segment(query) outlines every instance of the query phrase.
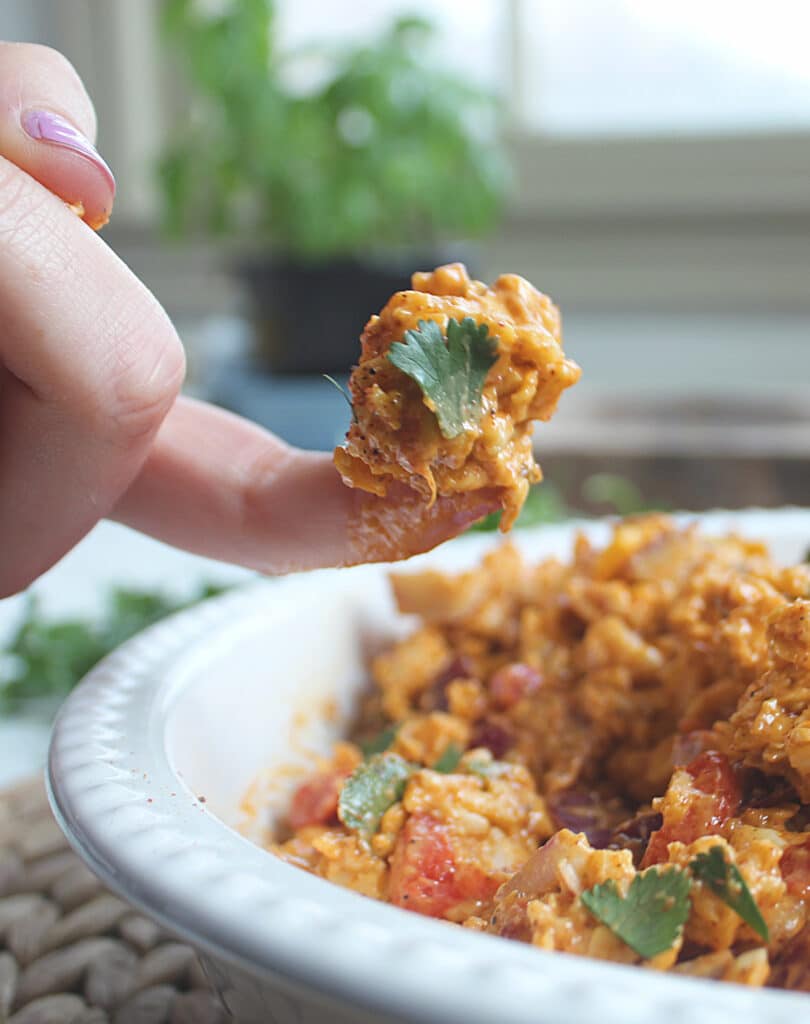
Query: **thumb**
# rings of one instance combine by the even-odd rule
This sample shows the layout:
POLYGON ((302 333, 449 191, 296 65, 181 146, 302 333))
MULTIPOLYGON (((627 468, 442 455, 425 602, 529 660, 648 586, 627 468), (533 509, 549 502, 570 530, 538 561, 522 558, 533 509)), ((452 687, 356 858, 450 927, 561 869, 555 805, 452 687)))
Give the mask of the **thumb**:
POLYGON ((70 63, 57 51, 38 45, 0 42, 0 154, 23 170, 74 208, 91 227, 99 228, 107 222, 111 213, 115 191, 115 182, 111 171, 94 147, 96 120, 92 104, 80 79, 70 63))

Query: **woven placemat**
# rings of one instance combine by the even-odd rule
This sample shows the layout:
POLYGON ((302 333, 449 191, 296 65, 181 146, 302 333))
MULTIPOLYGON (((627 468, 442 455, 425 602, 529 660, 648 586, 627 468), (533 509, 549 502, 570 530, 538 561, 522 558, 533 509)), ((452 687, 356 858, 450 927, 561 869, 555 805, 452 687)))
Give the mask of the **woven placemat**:
POLYGON ((222 1024, 230 1020, 212 991, 192 948, 175 940, 153 922, 107 891, 69 848, 50 811, 40 778, 0 792, 0 1024, 222 1024))

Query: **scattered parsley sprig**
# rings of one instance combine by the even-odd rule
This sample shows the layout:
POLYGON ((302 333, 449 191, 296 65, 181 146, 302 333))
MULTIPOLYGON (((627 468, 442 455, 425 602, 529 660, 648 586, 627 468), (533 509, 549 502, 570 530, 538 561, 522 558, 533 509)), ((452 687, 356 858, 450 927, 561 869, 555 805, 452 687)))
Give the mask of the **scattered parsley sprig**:
POLYGON ((456 744, 451 742, 432 766, 432 770, 444 774, 450 774, 454 772, 458 766, 463 753, 462 749, 456 744))
POLYGON ((670 948, 680 938, 690 910, 689 893, 691 881, 686 873, 676 868, 661 869, 652 868, 634 877, 625 896, 621 894, 615 879, 610 879, 582 893, 580 899, 591 913, 644 959, 649 959, 670 948))
POLYGON ((703 884, 731 908, 767 945, 770 940, 768 927, 742 875, 737 867, 725 859, 721 846, 713 846, 707 851, 696 855, 689 865, 692 876, 703 884))
MULTIPOLYGON (((365 759, 345 782, 339 795, 338 817, 347 827, 356 831, 365 839, 369 839, 375 834, 386 811, 403 796, 407 782, 420 765, 407 761, 398 754, 386 751, 395 736, 397 727, 393 726, 366 743, 363 748, 365 759)), ((463 751, 456 743, 450 743, 432 766, 432 770, 445 774, 453 773, 458 767, 463 751)))
POLYGON ((338 817, 347 827, 356 831, 367 840, 375 834, 385 812, 402 797, 408 780, 417 767, 393 752, 375 755, 360 765, 346 781, 340 793, 338 808, 338 817))
POLYGON ((446 341, 436 321, 419 321, 418 329, 405 332, 405 342, 394 342, 387 353, 389 361, 418 384, 422 391, 427 405, 436 415, 440 431, 445 438, 452 439, 479 422, 482 412, 482 393, 487 374, 497 360, 497 338, 489 336, 487 324, 478 324, 469 316, 460 321, 452 318, 448 321, 446 341))
POLYGON ((720 846, 714 846, 707 851, 698 854, 689 862, 688 871, 675 867, 651 868, 633 878, 626 895, 622 896, 615 879, 610 879, 583 892, 580 897, 582 903, 593 915, 643 958, 648 959, 670 948, 680 938, 690 910, 690 891, 693 879, 699 881, 724 902, 767 944, 770 940, 768 927, 739 869, 726 859, 720 846))
POLYGON ((358 745, 363 753, 364 760, 368 760, 375 755, 386 751, 393 743, 399 728, 399 723, 387 727, 378 733, 366 739, 358 741, 358 745))

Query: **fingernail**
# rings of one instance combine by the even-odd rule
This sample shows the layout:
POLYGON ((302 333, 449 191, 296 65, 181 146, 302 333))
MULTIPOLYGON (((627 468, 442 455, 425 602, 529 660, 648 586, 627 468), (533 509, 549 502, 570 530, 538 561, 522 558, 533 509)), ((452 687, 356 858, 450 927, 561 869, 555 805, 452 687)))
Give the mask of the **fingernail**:
POLYGON ((26 134, 33 139, 52 143, 80 154, 89 160, 105 175, 112 190, 116 190, 115 179, 110 168, 87 137, 63 117, 50 111, 40 110, 29 110, 22 116, 21 123, 26 134))

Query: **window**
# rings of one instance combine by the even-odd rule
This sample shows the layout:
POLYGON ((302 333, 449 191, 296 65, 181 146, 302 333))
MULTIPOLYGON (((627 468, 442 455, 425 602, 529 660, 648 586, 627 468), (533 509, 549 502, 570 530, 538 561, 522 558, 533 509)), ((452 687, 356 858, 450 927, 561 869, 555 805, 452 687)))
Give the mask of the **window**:
POLYGON ((450 66, 462 70, 484 86, 500 90, 503 84, 508 22, 506 5, 500 0, 412 0, 357 0, 353 3, 340 5, 340 16, 336 17, 337 6, 329 0, 282 0, 279 7, 279 37, 283 48, 300 46, 316 40, 334 45, 343 41, 371 38, 400 14, 424 15, 435 23, 441 38, 443 58, 450 66))
MULTIPOLYGON (((801 0, 561 0, 359 0, 347 5, 328 0, 279 0, 281 40, 293 47, 314 39, 337 44, 378 30, 398 12, 426 13, 436 20, 443 35, 443 60, 466 69, 505 98, 507 136, 515 157, 519 183, 510 218, 486 251, 484 270, 510 264, 543 281, 566 305, 720 308, 777 307, 799 312, 810 308, 806 283, 810 270, 810 61, 806 60, 810 4, 801 0)), ((157 36, 158 0, 9 0, 0 9, 0 37, 37 39, 64 48, 85 78, 99 108, 101 147, 119 173, 119 203, 110 238, 128 225, 142 232, 156 221, 157 205, 151 168, 172 116, 166 64, 157 36)), ((235 0, 198 0, 213 6, 235 0)))
POLYGON ((636 0, 558 0, 550 2, 522 1, 515 6, 520 27, 519 40, 524 89, 520 101, 521 124, 528 130, 562 137, 633 136, 810 130, 810 70, 806 43, 810 33, 810 6, 803 0, 775 0, 741 3, 737 0, 636 0))

